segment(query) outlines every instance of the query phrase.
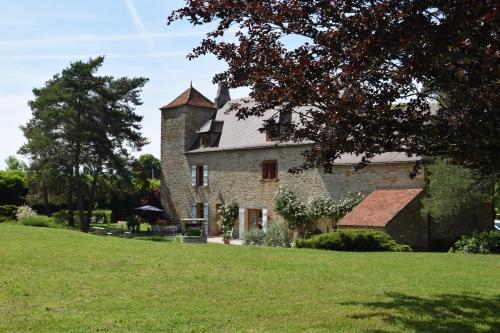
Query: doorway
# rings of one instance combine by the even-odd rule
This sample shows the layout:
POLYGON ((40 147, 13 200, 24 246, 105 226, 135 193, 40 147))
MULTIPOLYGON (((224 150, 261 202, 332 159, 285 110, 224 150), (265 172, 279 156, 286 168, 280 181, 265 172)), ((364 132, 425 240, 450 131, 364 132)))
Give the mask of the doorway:
POLYGON ((262 216, 263 218, 262 209, 248 209, 247 212, 247 221, 246 230, 255 229, 261 229, 263 228, 263 224, 262 216))

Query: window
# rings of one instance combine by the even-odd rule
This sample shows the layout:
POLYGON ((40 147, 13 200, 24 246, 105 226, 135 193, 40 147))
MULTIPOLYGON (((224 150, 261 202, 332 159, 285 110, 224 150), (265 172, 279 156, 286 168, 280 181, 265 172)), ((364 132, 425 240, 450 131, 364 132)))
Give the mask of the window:
POLYGON ((197 165, 196 168, 196 186, 203 186, 203 165, 197 165))
POLYGON ((270 180, 277 179, 278 176, 278 172, 277 161, 275 160, 271 161, 263 161, 262 164, 262 179, 265 180, 270 180))
POLYGON ((209 133, 201 133, 200 138, 200 146, 203 147, 208 147, 210 145, 209 142, 209 133))
POLYGON ((291 127, 292 121, 292 115, 291 111, 280 111, 277 117, 278 119, 277 121, 272 119, 267 126, 266 133, 266 141, 281 141, 286 135, 289 131, 291 127))
POLYGON ((196 218, 201 218, 201 219, 205 218, 204 213, 204 203, 197 203, 196 206, 196 218))
POLYGON ((208 186, 208 166, 206 165, 194 165, 196 166, 192 166, 191 172, 192 182, 192 186, 195 187, 208 186))

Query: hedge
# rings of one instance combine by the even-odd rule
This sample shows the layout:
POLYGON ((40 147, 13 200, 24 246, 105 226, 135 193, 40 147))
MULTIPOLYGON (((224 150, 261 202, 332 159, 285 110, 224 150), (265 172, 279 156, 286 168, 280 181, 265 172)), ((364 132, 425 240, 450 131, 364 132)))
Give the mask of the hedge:
POLYGON ((8 220, 16 220, 16 216, 17 208, 19 208, 15 205, 2 205, 4 206, 0 206, 0 222, 8 220))
POLYGON ((381 231, 376 230, 358 229, 346 229, 318 235, 306 240, 296 240, 296 248, 309 248, 339 251, 383 251, 404 252, 411 251, 411 248, 407 245, 398 244, 387 234, 381 231))
POLYGON ((57 224, 55 220, 53 218, 46 216, 42 215, 38 215, 36 216, 28 217, 21 220, 20 221, 21 224, 27 226, 37 227, 56 228, 61 228, 61 226, 57 224))

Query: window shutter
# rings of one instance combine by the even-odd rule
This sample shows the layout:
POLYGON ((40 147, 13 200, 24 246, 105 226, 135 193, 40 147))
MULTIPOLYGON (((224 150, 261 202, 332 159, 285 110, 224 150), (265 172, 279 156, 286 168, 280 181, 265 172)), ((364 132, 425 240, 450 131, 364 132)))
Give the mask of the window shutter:
POLYGON ((208 167, 209 166, 205 165, 203 167, 203 186, 208 186, 208 167))
POLYGON ((197 205, 196 203, 192 203, 192 217, 193 219, 197 218, 197 205))
POLYGON ((268 209, 262 209, 262 228, 264 232, 267 232, 268 220, 268 209))
POLYGON ((245 224, 245 209, 243 208, 239 208, 239 239, 243 239, 244 228, 245 224))
POLYGON ((196 175, 197 177, 196 170, 196 166, 192 166, 191 173, 192 182, 192 186, 195 187, 196 185, 196 175))
POLYGON ((204 224, 205 235, 208 235, 208 229, 209 213, 208 209, 209 211, 208 203, 204 203, 204 217, 205 221, 203 222, 204 224))

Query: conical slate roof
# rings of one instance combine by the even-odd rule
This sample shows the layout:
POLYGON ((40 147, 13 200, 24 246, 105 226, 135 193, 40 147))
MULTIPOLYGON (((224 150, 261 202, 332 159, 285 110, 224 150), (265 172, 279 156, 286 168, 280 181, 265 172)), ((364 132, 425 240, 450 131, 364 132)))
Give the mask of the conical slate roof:
POLYGON ((191 85, 190 87, 170 103, 160 108, 162 110, 170 109, 185 105, 199 107, 207 108, 211 108, 215 109, 216 108, 213 102, 211 101, 194 88, 191 85))

